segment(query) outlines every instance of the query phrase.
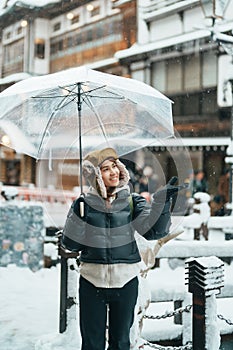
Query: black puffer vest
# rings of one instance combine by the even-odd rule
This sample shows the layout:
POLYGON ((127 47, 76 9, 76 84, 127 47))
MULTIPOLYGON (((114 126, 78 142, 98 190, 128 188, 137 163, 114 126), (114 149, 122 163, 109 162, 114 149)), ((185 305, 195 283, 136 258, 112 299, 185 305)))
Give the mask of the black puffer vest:
POLYGON ((117 198, 114 200, 109 208, 106 206, 107 202, 99 196, 90 193, 85 196, 85 204, 84 217, 81 218, 79 209, 80 199, 75 200, 69 212, 63 232, 62 243, 65 247, 73 251, 81 251, 81 255, 80 260, 84 262, 108 264, 123 263, 135 263, 141 260, 136 242, 134 238, 135 229, 142 234, 148 239, 157 239, 167 234, 167 228, 170 218, 169 206, 165 206, 160 214, 155 215, 155 211, 158 212, 158 205, 153 204, 150 206, 143 197, 136 194, 130 195, 129 191, 125 189, 117 192, 117 198), (131 209, 130 196, 132 196, 133 210, 131 209))

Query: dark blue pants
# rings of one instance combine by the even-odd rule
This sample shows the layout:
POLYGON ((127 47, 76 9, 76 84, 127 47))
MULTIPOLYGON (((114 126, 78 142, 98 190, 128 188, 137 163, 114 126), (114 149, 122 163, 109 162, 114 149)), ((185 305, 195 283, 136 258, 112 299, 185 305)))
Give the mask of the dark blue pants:
POLYGON ((79 295, 80 301, 80 327, 82 339, 82 350, 104 350, 106 343, 106 327, 108 321, 108 330, 109 350, 130 350, 130 338, 129 340, 130 329, 133 323, 135 305, 137 300, 138 292, 138 281, 137 277, 134 278, 121 288, 98 288, 86 280, 82 277, 80 277, 79 295))

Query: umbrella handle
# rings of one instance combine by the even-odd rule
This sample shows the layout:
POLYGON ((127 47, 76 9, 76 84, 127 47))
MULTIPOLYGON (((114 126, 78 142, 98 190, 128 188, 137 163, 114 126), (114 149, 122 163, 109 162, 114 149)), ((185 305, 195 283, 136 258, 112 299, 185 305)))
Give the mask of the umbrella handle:
POLYGON ((79 203, 80 217, 84 217, 84 204, 85 206, 84 195, 82 194, 81 193, 79 203))

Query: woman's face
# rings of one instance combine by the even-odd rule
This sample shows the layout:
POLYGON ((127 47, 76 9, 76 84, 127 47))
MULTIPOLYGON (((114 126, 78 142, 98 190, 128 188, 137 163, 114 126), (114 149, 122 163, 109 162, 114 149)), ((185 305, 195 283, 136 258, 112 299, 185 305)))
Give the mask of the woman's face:
POLYGON ((119 178, 120 172, 115 161, 111 160, 106 160, 102 163, 101 168, 101 170, 102 178, 106 187, 117 187, 119 184, 119 178))

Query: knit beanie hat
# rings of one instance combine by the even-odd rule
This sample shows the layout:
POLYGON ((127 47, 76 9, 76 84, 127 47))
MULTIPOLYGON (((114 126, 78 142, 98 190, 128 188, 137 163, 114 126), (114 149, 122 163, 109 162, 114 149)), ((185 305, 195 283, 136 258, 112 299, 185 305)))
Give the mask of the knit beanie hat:
POLYGON ((101 171, 101 165, 105 160, 110 159, 114 160, 120 172, 119 180, 120 179, 118 187, 121 187, 128 184, 130 178, 129 173, 125 166, 118 158, 119 158, 116 152, 113 148, 105 148, 105 149, 93 151, 86 155, 83 162, 83 175, 92 187, 94 187, 105 200, 107 197, 107 190, 103 181, 101 171))

